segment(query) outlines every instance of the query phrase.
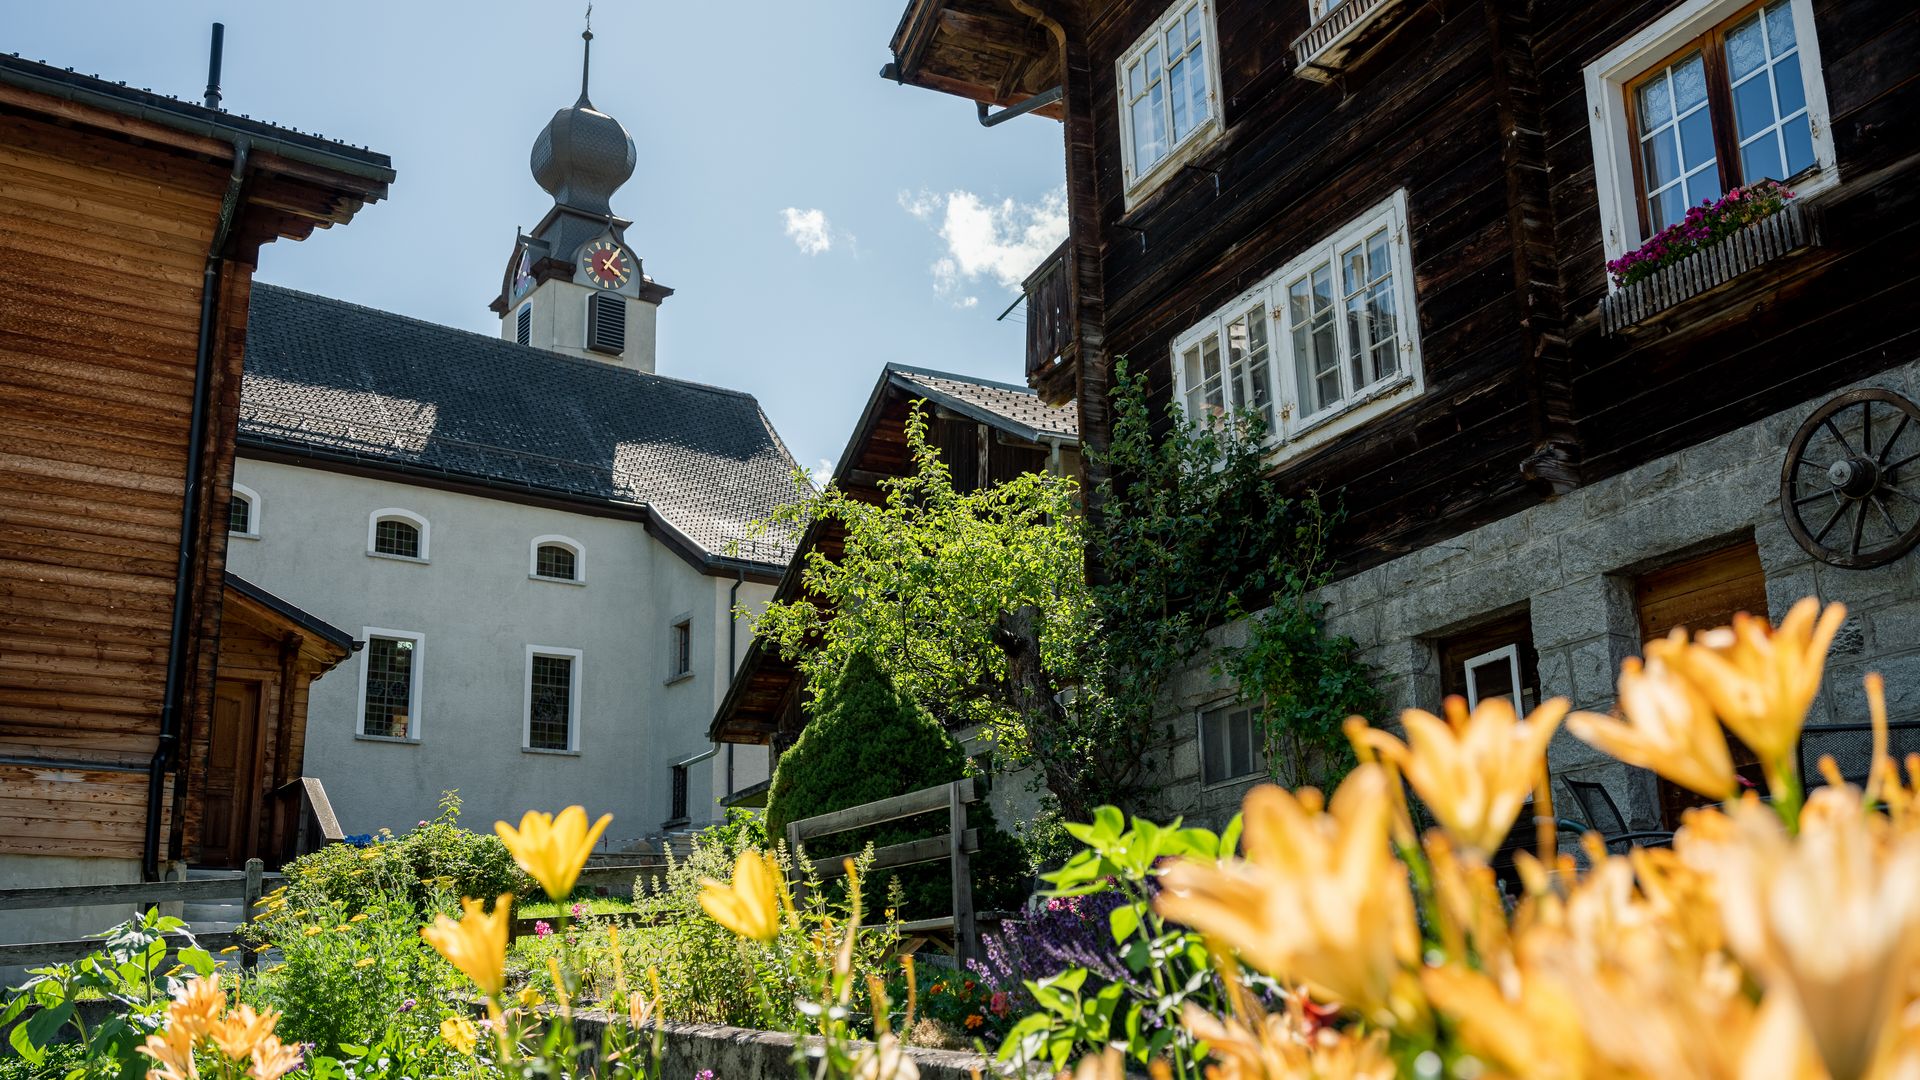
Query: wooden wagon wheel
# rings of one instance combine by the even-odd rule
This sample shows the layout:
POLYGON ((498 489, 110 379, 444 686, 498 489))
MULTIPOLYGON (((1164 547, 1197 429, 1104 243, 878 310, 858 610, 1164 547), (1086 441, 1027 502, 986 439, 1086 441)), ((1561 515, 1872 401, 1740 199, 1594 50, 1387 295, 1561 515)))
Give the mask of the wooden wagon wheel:
POLYGON ((1816 409, 1792 438, 1782 469, 1781 508, 1791 535, 1813 557, 1840 567, 1862 569, 1886 565, 1920 544, 1920 406, 1892 391, 1872 388, 1845 392, 1816 409))

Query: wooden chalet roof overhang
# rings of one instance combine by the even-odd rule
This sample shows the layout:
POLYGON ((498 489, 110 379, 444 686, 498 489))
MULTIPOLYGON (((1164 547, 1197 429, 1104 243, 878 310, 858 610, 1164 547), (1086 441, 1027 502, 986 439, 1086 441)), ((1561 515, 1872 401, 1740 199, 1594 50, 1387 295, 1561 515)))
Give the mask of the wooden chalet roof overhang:
MULTIPOLYGON (((911 0, 891 40, 894 60, 880 74, 897 82, 955 95, 984 105, 1013 106, 1061 85, 1059 52, 1045 27, 1017 0, 911 0)), ((1064 115, 1057 101, 1034 111, 1058 120, 1064 115)))
MULTIPOLYGON (((930 434, 955 472, 956 485, 969 488, 968 476, 991 483, 1030 469, 1058 467, 1058 454, 1078 446, 1077 410, 1045 405, 1027 388, 891 364, 885 368, 837 464, 832 483, 853 497, 877 504, 884 499, 883 481, 909 474, 913 466, 905 426, 914 407, 925 404, 935 425, 930 434), (969 429, 990 435, 986 443, 966 444, 943 436, 943 431, 963 433, 969 429), (954 459, 970 446, 977 456, 970 471, 954 459)), ((796 664, 762 638, 753 639, 710 726, 710 738, 719 743, 778 744, 795 737, 803 721, 804 680, 796 664)), ((816 552, 833 561, 842 556, 845 529, 836 521, 815 521, 803 532, 793 557, 775 590, 774 602, 791 602, 805 595, 819 605, 825 598, 806 593, 802 578, 807 559, 816 552)))
POLYGON ((0 113, 27 116, 62 128, 87 130, 150 153, 157 150, 186 159, 231 168, 242 146, 245 150, 245 176, 226 255, 252 266, 260 245, 278 238, 303 239, 315 229, 348 222, 364 205, 385 198, 395 174, 387 155, 290 129, 18 57, 0 56, 0 113))

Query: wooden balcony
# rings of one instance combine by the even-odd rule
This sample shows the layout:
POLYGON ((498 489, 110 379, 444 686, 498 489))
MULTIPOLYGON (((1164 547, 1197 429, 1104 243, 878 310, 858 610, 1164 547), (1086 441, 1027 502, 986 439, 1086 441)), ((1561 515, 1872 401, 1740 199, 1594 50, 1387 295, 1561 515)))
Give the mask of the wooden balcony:
POLYGON ((1297 75, 1322 82, 1329 81, 1376 49, 1392 31, 1392 23, 1382 17, 1400 5, 1401 0, 1344 0, 1334 4, 1299 37, 1292 43, 1297 75))
POLYGON ((1026 305, 1027 342, 1025 371, 1028 383, 1038 388, 1053 381, 1056 372, 1068 366, 1076 351, 1077 331, 1073 300, 1073 261, 1069 242, 1063 242, 1022 284, 1026 305))

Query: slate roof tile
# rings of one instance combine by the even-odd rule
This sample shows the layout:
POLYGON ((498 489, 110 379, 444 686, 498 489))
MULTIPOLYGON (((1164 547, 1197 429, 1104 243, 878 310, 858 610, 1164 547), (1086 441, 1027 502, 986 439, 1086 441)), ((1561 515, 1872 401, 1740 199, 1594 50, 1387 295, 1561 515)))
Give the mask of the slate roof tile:
MULTIPOLYGON (((541 493, 651 507, 708 555, 721 556, 755 524, 795 497, 793 458, 751 395, 575 358, 312 294, 256 282, 251 301, 239 434, 249 444, 353 457, 374 465, 382 462, 541 493)), ((739 558, 781 568, 791 555, 792 537, 780 535, 740 544, 739 558)))

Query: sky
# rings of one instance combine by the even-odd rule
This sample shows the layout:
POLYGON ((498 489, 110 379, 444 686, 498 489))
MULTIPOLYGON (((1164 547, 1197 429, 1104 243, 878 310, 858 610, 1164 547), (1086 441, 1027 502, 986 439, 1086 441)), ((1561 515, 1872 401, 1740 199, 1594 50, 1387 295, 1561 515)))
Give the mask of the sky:
MULTIPOLYGON (((880 79, 905 0, 598 0, 593 9, 592 102, 624 123, 638 144, 638 170, 612 200, 647 274, 676 290, 659 312, 659 372, 754 393, 800 464, 821 473, 840 455, 884 362, 902 363, 1018 383, 1024 378, 1022 311, 996 322, 1023 278, 1065 235, 1062 134, 1057 121, 1028 116, 985 130, 969 101, 880 79)), ((390 154, 398 174, 388 200, 364 208, 350 224, 262 249, 258 279, 496 336, 500 322, 486 306, 496 296, 518 227, 531 230, 551 203, 528 172, 529 147, 549 117, 578 96, 583 3, 524 0, 328 0, 322 4, 261 0, 66 0, 7 5, 0 50, 197 101, 205 85, 209 24, 225 22, 224 108, 390 154)))

